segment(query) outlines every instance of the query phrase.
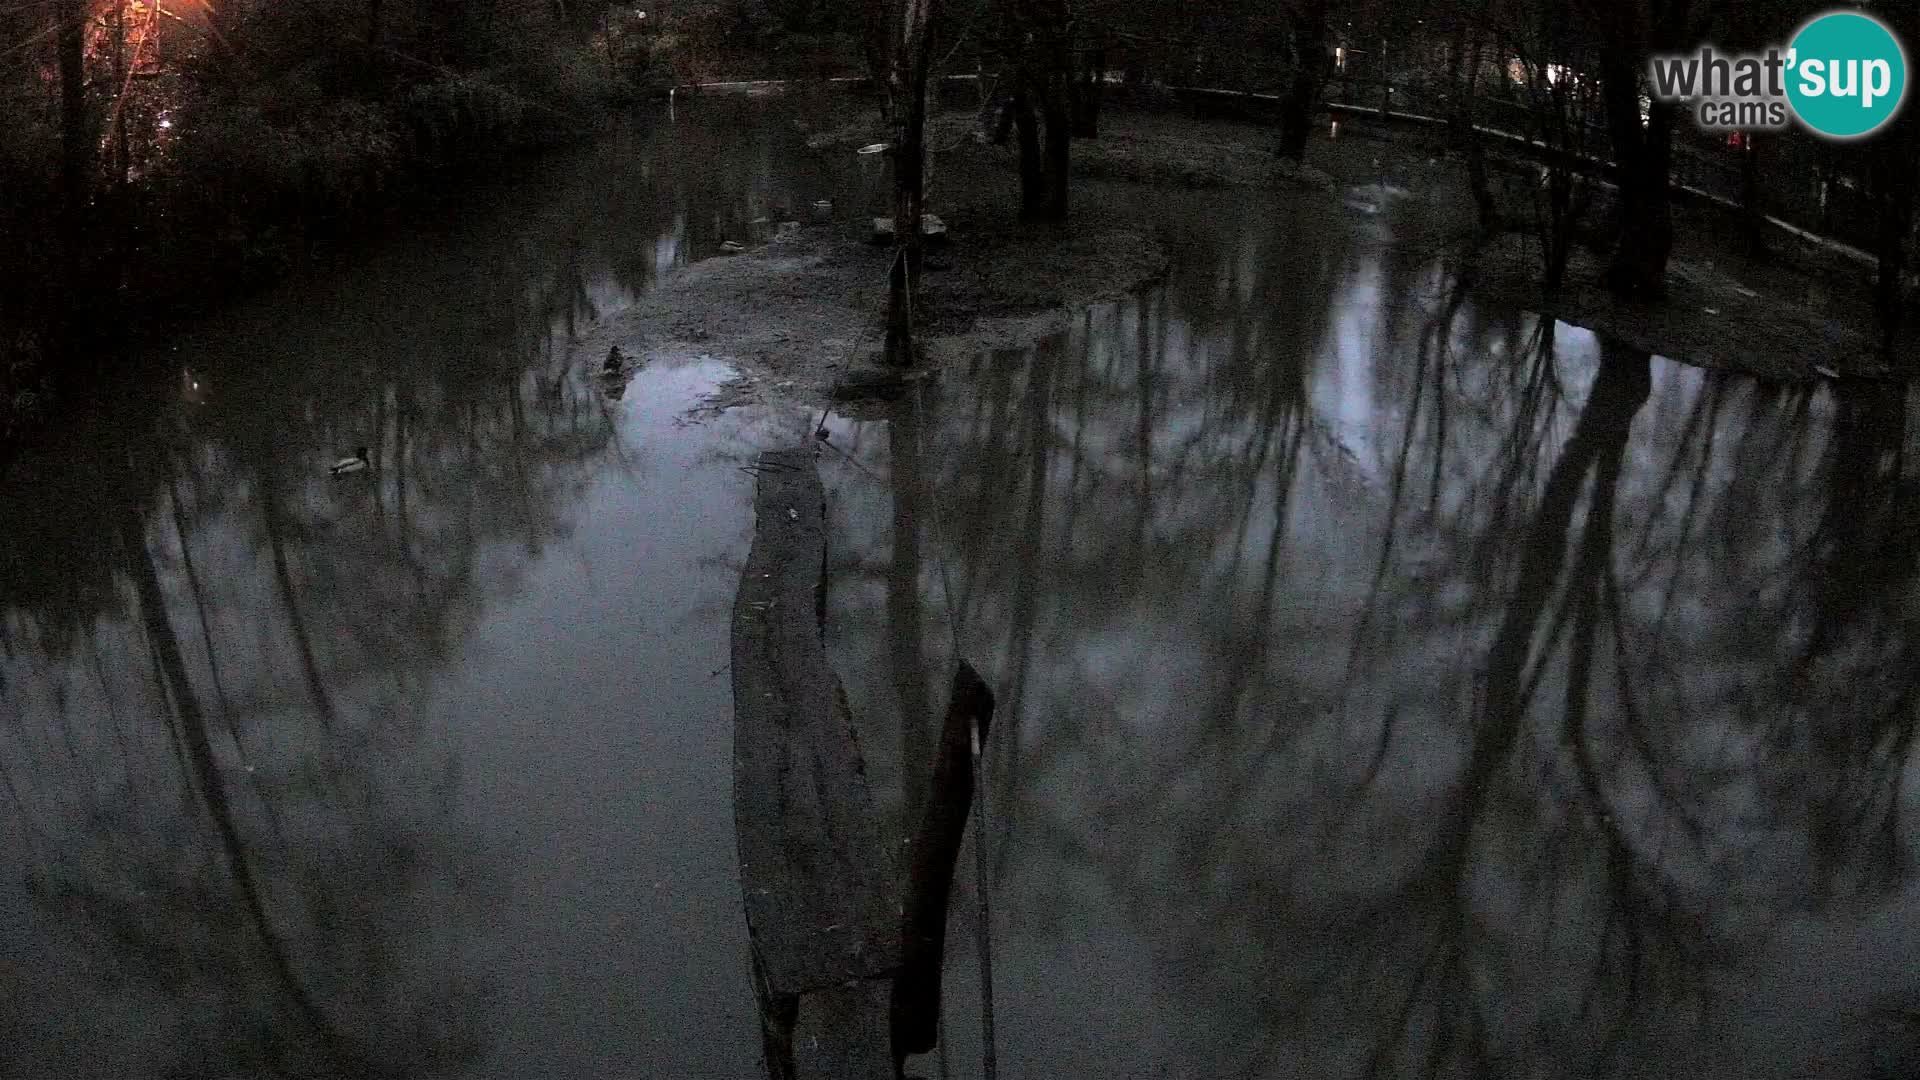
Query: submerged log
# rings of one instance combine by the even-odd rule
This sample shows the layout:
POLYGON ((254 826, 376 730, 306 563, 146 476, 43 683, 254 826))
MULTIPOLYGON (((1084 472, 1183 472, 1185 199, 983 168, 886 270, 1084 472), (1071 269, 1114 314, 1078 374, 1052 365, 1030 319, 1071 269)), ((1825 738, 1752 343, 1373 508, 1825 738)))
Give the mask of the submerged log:
POLYGON ((894 979, 890 1007, 890 1027, 896 1070, 908 1055, 926 1053, 935 1047, 938 1036, 945 934, 952 883, 976 786, 970 743, 976 726, 984 746, 994 709, 993 694, 973 667, 963 659, 955 675, 932 778, 932 787, 917 835, 912 842, 907 893, 902 911, 903 956, 899 972, 894 979))
POLYGON ((735 811, 743 893, 761 1009, 769 1077, 892 1077, 893 1064, 876 1032, 883 1031, 881 983, 897 969, 900 954, 891 865, 879 829, 843 690, 824 649, 826 527, 824 493, 809 450, 767 452, 759 458, 755 534, 732 617, 732 675, 735 706, 735 811), (795 1026, 806 1034, 805 1053, 796 1053, 795 1026))

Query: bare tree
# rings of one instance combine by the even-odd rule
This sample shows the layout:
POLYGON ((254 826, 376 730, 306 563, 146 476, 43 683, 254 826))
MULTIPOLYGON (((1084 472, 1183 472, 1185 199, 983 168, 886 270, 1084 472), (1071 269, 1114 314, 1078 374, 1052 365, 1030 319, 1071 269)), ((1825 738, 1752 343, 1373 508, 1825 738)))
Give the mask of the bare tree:
POLYGON ((1643 95, 1642 82, 1648 59, 1654 52, 1671 51, 1698 43, 1711 21, 1713 0, 1637 0, 1624 4, 1600 0, 1583 0, 1583 13, 1597 30, 1602 95, 1618 181, 1620 202, 1614 251, 1607 273, 1608 287, 1623 298, 1664 296, 1666 268, 1674 240, 1670 179, 1678 104, 1643 95))
POLYGON ((873 0, 871 23, 883 35, 873 58, 883 64, 889 116, 894 130, 892 153, 894 184, 894 257, 890 271, 886 350, 889 362, 904 366, 914 361, 915 302, 920 289, 924 257, 923 215, 925 190, 927 93, 933 62, 935 0, 873 0))
POLYGON ((1328 62, 1327 28, 1328 0, 1294 0, 1288 7, 1287 18, 1291 73, 1280 107, 1280 156, 1297 163, 1303 159, 1312 125, 1312 116, 1323 88, 1328 62))
MULTIPOLYGON (((1909 244, 1914 224, 1915 187, 1920 180, 1920 136, 1911 109, 1904 109, 1876 137, 1869 168, 1870 184, 1877 221, 1874 245, 1876 259, 1875 304, 1885 343, 1891 345, 1905 322, 1905 282, 1909 244)), ((1920 19, 1909 5, 1893 5, 1878 9, 1882 17, 1890 20, 1900 40, 1913 41, 1920 30, 1920 19)))

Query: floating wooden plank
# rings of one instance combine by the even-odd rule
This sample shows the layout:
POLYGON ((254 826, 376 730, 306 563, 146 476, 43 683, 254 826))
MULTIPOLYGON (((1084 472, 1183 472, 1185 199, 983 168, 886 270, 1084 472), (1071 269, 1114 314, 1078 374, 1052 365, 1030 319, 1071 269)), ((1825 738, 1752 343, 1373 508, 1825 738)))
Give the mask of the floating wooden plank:
POLYGON ((878 826, 844 692, 827 659, 822 635, 825 605, 826 530, 824 493, 809 449, 765 452, 756 464, 755 536, 737 595, 732 622, 732 673, 735 704, 735 812, 743 892, 772 1076, 790 1077, 800 1062, 795 1028, 806 1028, 808 1061, 880 1061, 881 1070, 838 1071, 834 1076, 892 1076, 890 1055, 862 1050, 875 1030, 885 1051, 887 983, 900 961, 893 869, 878 826))

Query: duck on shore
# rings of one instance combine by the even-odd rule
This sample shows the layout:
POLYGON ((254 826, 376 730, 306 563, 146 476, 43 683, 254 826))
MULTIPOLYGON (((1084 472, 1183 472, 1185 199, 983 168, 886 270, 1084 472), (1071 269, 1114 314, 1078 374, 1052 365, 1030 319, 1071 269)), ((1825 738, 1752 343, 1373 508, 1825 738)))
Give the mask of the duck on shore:
POLYGON ((342 458, 330 466, 329 470, 331 474, 337 476, 361 471, 370 468, 369 447, 362 446, 357 448, 353 456, 342 458))

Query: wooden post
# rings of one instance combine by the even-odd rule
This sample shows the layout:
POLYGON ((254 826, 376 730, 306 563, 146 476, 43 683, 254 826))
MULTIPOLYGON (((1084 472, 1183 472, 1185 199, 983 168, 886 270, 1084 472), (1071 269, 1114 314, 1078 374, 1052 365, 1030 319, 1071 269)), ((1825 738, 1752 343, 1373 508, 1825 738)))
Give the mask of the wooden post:
POLYGON ((938 1040, 945 933, 951 888, 976 784, 969 746, 976 723, 983 747, 995 708, 993 694, 972 666, 963 659, 956 672, 933 773, 933 788, 909 854, 909 877, 902 915, 902 963, 893 981, 890 1022, 896 1076, 901 1073, 906 1056, 932 1051, 938 1040))

